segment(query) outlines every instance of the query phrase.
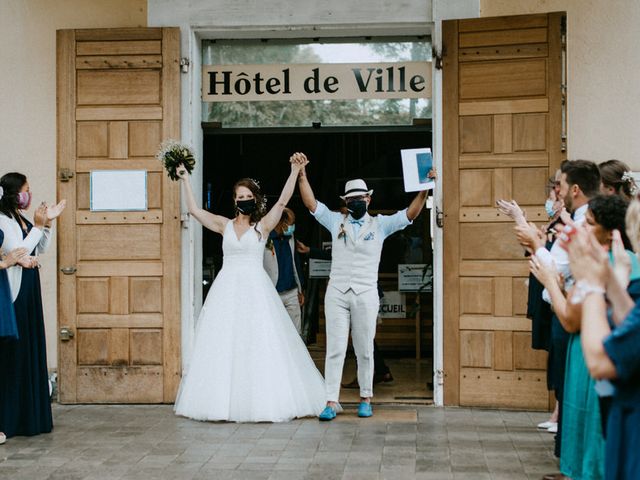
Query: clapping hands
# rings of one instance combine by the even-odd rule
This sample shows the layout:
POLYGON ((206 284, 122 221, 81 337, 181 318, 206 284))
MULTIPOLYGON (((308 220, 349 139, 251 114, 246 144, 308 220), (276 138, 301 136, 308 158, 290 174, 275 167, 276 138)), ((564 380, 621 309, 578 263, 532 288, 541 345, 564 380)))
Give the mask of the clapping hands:
POLYGON ((526 217, 526 213, 523 211, 515 200, 508 201, 501 199, 496 202, 499 212, 513 219, 518 226, 527 224, 526 217))
POLYGON ((52 220, 58 217, 62 213, 66 206, 66 199, 62 199, 58 204, 51 206, 45 204, 46 210, 46 217, 48 220, 52 220))

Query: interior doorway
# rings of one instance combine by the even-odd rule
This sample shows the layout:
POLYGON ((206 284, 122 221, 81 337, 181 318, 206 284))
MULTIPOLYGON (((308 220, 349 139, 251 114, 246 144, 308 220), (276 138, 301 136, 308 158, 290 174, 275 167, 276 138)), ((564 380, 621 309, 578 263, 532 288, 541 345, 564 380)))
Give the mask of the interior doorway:
MULTIPOLYGON (((374 191, 370 213, 389 213, 407 207, 414 195, 404 193, 400 149, 431 147, 431 123, 421 125, 386 127, 334 127, 225 129, 204 123, 203 168, 203 204, 208 210, 233 217, 232 186, 239 178, 250 177, 258 181, 270 205, 277 199, 289 171, 288 157, 295 151, 305 152, 310 160, 307 172, 317 198, 333 209, 339 209, 341 202, 339 198, 347 178, 363 178, 374 191)), ((432 403, 433 295, 431 291, 398 294, 398 264, 419 264, 434 265, 429 212, 424 212, 412 225, 388 238, 383 249, 379 272, 379 283, 388 298, 393 297, 401 305, 394 313, 384 312, 379 320, 376 338, 378 349, 393 376, 393 382, 381 382, 375 386, 375 402, 380 403, 432 403)), ((304 258, 307 275, 304 315, 305 335, 309 350, 319 369, 323 371, 325 346, 323 302, 327 279, 308 277, 308 258, 304 258)), ((296 214, 295 237, 308 246, 319 247, 330 240, 328 233, 308 214, 297 191, 288 205, 296 214)), ((222 237, 204 229, 203 234, 203 296, 207 293, 210 285, 222 265, 222 237)), ((350 347, 342 381, 349 384, 355 377, 355 357, 350 347)), ((358 389, 341 389, 341 401, 358 401, 358 389)))

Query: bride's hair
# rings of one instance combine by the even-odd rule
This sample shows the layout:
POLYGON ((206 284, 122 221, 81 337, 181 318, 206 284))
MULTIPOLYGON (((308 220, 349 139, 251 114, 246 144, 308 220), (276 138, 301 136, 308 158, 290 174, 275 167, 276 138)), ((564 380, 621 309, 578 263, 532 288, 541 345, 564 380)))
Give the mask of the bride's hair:
POLYGON ((266 198, 262 193, 259 185, 257 181, 250 178, 242 178, 236 182, 233 188, 235 212, 236 216, 238 215, 239 211, 235 203, 235 198, 236 192, 239 187, 244 187, 250 190, 252 193, 256 202, 256 209, 250 215, 250 222, 254 224, 254 228, 260 237, 261 239, 261 235, 257 228, 258 223, 266 214, 266 198))

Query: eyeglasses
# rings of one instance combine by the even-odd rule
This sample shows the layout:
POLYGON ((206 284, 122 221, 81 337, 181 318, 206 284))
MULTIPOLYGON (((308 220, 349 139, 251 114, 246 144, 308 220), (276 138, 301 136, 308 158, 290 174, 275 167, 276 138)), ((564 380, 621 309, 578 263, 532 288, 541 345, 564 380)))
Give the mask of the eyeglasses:
POLYGON ((344 202, 349 203, 353 201, 358 201, 365 200, 367 197, 364 195, 360 196, 355 196, 346 198, 344 202))

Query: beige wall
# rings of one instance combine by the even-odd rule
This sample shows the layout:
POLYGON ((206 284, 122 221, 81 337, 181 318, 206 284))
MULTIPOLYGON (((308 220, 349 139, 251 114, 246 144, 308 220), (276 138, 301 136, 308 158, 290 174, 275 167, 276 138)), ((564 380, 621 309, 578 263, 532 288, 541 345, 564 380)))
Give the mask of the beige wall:
POLYGON ((640 3, 636 0, 618 0, 614 2, 598 0, 481 0, 481 16, 493 16, 560 11, 567 11, 568 99, 568 158, 583 158, 598 161, 615 158, 625 161, 635 170, 640 170, 640 136, 638 132, 638 121, 640 109, 640 51, 637 46, 640 39, 640 3))
MULTIPOLYGON (((0 175, 10 171, 18 171, 27 175, 34 195, 34 204, 55 199, 56 185, 56 29, 74 28, 147 26, 147 0, 0 0, 0 57, 2 64, 0 75, 0 144, 2 148, 0 155, 0 175)), ((56 243, 42 258, 42 280, 49 366, 54 368, 57 362, 56 331, 56 243)))

